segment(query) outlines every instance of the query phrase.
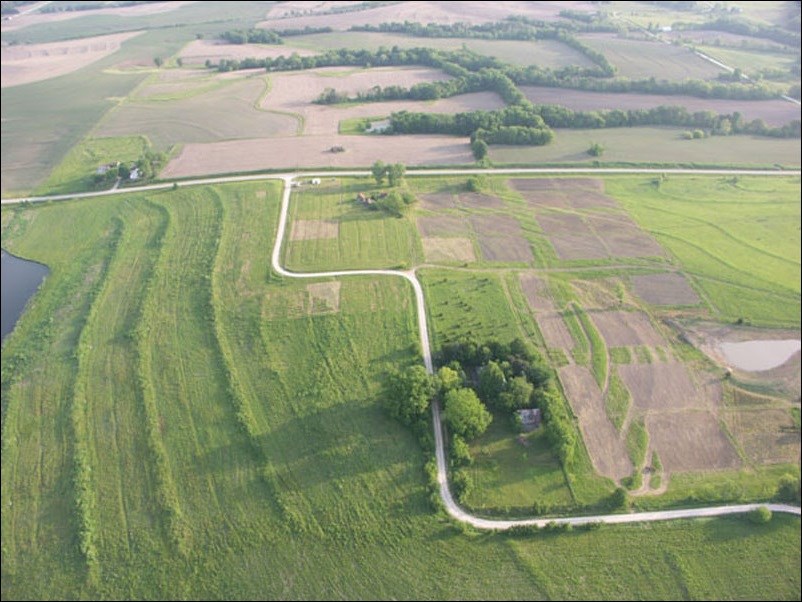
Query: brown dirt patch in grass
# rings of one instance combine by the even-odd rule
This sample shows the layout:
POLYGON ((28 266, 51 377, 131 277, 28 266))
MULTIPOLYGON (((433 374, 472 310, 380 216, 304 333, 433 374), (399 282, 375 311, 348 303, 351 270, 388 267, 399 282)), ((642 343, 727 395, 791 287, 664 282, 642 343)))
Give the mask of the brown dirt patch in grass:
POLYGON ((520 224, 517 219, 509 216, 501 215, 483 215, 481 216, 472 216, 469 218, 472 226, 479 236, 520 236, 522 232, 520 224))
POLYGON ((307 285, 307 290, 309 297, 309 312, 313 314, 332 313, 339 312, 340 306, 340 295, 341 281, 333 281, 331 282, 315 283, 307 285))
POLYGON ((467 223, 463 218, 442 216, 440 217, 419 217, 417 220, 417 227, 422 237, 433 237, 464 236, 469 230, 467 223))
POLYGON ((659 274, 638 275, 632 277, 632 286, 636 295, 648 303, 655 305, 696 305, 700 303, 700 298, 683 275, 676 273, 663 273, 659 274))
POLYGON ((576 189, 564 192, 570 199, 570 206, 576 209, 581 209, 610 208, 617 207, 615 200, 600 192, 589 190, 576 189))
POLYGON ((208 59, 217 64, 221 59, 233 59, 240 60, 246 58, 272 59, 281 56, 288 57, 294 53, 300 56, 311 56, 319 53, 310 50, 291 48, 281 45, 243 44, 229 44, 221 40, 204 40, 193 40, 181 50, 179 55, 185 64, 204 64, 208 59))
POLYGON ((645 423, 650 436, 651 448, 657 451, 665 470, 671 472, 732 468, 738 467, 741 463, 735 450, 712 413, 703 411, 688 410, 680 412, 650 414, 646 416, 645 423))
POLYGON ((621 378, 632 396, 634 406, 643 410, 660 411, 694 408, 701 409, 708 409, 719 404, 721 397, 721 390, 717 382, 711 380, 700 387, 696 385, 685 365, 679 362, 667 362, 663 363, 619 365, 617 369, 621 378))
POLYGON ((636 345, 660 346, 665 344, 665 340, 654 328, 646 315, 642 312, 610 311, 592 312, 591 318, 608 345, 614 347, 636 345))
POLYGON ((626 216, 617 216, 613 218, 606 216, 592 215, 587 217, 589 223, 608 248, 612 256, 621 257, 640 257, 661 256, 665 255, 661 246, 626 216))
POLYGON ((471 240, 467 238, 449 238, 423 237, 422 242, 426 260, 434 262, 442 261, 471 262, 475 261, 475 256, 471 240))
POLYGON ((567 178, 515 178, 508 181, 512 188, 520 192, 560 191, 565 192, 573 191, 578 189, 591 191, 604 192, 604 181, 596 178, 583 178, 569 177, 567 178))
POLYGON ((800 455, 800 433, 788 411, 777 408, 756 408, 726 411, 723 416, 728 428, 750 461, 760 464, 787 463, 798 462, 800 455))
POLYGON ((455 195, 451 192, 447 191, 440 191, 440 192, 421 194, 417 196, 421 200, 422 208, 435 211, 442 209, 448 209, 456 207, 455 195))
POLYGON ((256 192, 256 198, 258 199, 262 199, 266 198, 266 194, 267 194, 265 190, 260 190, 256 192))
POLYGON ((334 239, 338 237, 339 233, 339 223, 325 220, 297 220, 293 222, 290 240, 294 241, 299 240, 334 239))
POLYGON ((142 33, 141 31, 121 33, 62 42, 24 45, 4 46, 0 49, 0 87, 10 87, 49 79, 70 73, 95 62, 117 51, 123 42, 142 33))
POLYGON ((601 391, 589 370, 581 366, 571 365, 560 368, 559 375, 573 412, 577 416, 584 441, 594 467, 598 473, 618 481, 632 473, 633 467, 624 443, 620 439, 614 426, 610 421, 605 412, 601 391))
POLYGON ((545 280, 533 274, 523 273, 519 276, 522 290, 531 308, 536 311, 555 311, 555 306, 553 300, 549 292, 548 286, 545 280))
POLYGON ((608 257, 607 249, 579 216, 568 214, 541 214, 536 216, 537 221, 552 245, 558 258, 565 260, 590 259, 599 259, 608 257))
POLYGON ((470 208, 496 208, 503 207, 503 201, 496 197, 479 193, 470 192, 466 193, 461 193, 458 198, 461 205, 470 208))
POLYGON ((509 236, 505 237, 491 236, 479 236, 478 242, 484 259, 487 261, 504 262, 532 262, 533 256, 529 242, 525 238, 518 236, 509 236))
POLYGON ((404 136, 403 143, 388 144, 388 139, 380 136, 343 136, 329 135, 233 140, 219 142, 186 144, 179 155, 169 162, 160 176, 164 178, 205 175, 209 174, 254 171, 268 169, 295 169, 303 167, 368 167, 379 157, 387 163, 404 163, 408 165, 420 165, 471 164, 473 160, 469 145, 466 140, 448 136, 404 136), (347 152, 331 153, 329 149, 338 145, 343 146, 347 152))
POLYGON ((543 313, 535 316, 538 327, 548 347, 569 351, 574 348, 575 344, 573 339, 562 317, 559 313, 543 313))

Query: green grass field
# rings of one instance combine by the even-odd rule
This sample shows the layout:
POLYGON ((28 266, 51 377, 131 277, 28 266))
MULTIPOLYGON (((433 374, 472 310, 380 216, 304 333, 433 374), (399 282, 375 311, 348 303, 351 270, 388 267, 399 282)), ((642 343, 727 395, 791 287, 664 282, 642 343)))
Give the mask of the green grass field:
POLYGON ((79 191, 90 190, 94 187, 92 179, 98 167, 105 164, 119 161, 124 164, 129 165, 139 159, 150 148, 149 141, 143 136, 131 136, 115 138, 85 138, 70 150, 63 160, 53 171, 46 181, 36 190, 36 194, 60 194, 79 191))
POLYGON ((602 53, 617 70, 617 75, 633 79, 647 79, 653 76, 657 78, 672 81, 680 81, 686 79, 711 79, 722 73, 722 69, 696 55, 688 48, 644 40, 619 38, 609 34, 590 34, 579 36, 579 39, 594 49, 602 53))
POLYGON ((800 312, 799 178, 699 177, 669 178, 657 186, 647 178, 608 179, 605 190, 620 202, 647 231, 651 232, 697 282, 712 306, 713 316, 728 321, 743 319, 756 324, 799 326, 800 312))
POLYGON ((728 165, 772 167, 778 164, 799 169, 802 155, 799 142, 793 139, 775 139, 747 136, 716 136, 695 140, 682 140, 682 129, 657 127, 634 127, 599 130, 557 130, 554 141, 547 146, 535 147, 491 146, 489 156, 495 164, 578 163, 593 165, 596 160, 605 163, 611 162, 675 164, 690 165, 728 165), (602 157, 593 157, 586 152, 594 141, 605 147, 602 157))
POLYGON ((379 210, 370 210, 355 201, 357 193, 361 191, 369 192, 377 188, 372 180, 347 180, 341 183, 326 178, 320 187, 306 185, 294 193, 284 250, 285 260, 288 268, 303 271, 315 271, 339 269, 408 267, 419 262, 422 257, 422 248, 413 222, 410 217, 397 218, 379 210), (338 233, 336 237, 292 240, 293 224, 298 220, 319 222, 326 221, 337 223, 338 233))
POLYGON ((389 48, 396 46, 403 48, 425 47, 446 50, 457 50, 464 47, 471 51, 481 55, 492 56, 509 63, 522 66, 535 65, 556 69, 570 65, 589 67, 594 64, 582 54, 566 45, 554 40, 529 41, 446 38, 420 38, 399 34, 368 32, 333 32, 329 33, 290 37, 286 42, 287 47, 321 51, 340 48, 375 50, 382 46, 389 48))
MULTIPOLYGON (((52 272, 2 351, 2 460, 3 598, 303 598, 472 598, 493 599, 701 597, 796 598, 799 594, 799 519, 779 517, 761 527, 739 518, 602 529, 598 531, 516 537, 464 532, 431 510, 423 468, 426 457, 411 433, 385 415, 378 395, 383 372, 419 361, 413 299, 409 285, 399 278, 343 278, 336 311, 316 311, 314 303, 291 315, 278 311, 285 299, 309 296, 315 283, 271 277, 269 262, 279 204, 279 187, 253 182, 3 210, 3 245, 12 252, 48 263, 52 272)), ((539 491, 556 506, 569 497, 554 464, 535 442, 528 475, 548 475, 550 486, 538 480, 539 491)), ((467 295, 507 324, 516 319, 503 291, 488 285, 467 295)), ((448 272, 428 270, 423 279, 436 304, 447 297, 433 290, 448 272)), ((578 479, 568 485, 577 501, 588 500, 588 487, 578 479)), ((499 440, 500 452, 519 462, 521 450, 499 440)), ((453 272, 466 281, 459 290, 470 290, 472 275, 453 272)))
POLYGON ((695 45, 700 51, 734 68, 740 68, 746 75, 753 76, 763 69, 773 69, 787 72, 787 80, 792 81, 790 69, 795 62, 795 56, 791 53, 750 50, 717 46, 695 45))

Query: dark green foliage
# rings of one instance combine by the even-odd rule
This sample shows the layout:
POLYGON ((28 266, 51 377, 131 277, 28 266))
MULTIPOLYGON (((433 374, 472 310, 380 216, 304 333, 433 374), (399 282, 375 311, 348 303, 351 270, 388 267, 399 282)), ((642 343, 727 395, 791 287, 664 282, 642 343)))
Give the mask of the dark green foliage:
POLYGON ((449 449, 449 453, 452 464, 452 466, 456 467, 469 466, 473 461, 469 447, 463 438, 455 434, 451 439, 449 449))
MULTIPOLYGON (((471 149, 475 159, 478 161, 480 161, 486 157, 488 152, 488 145, 483 139, 477 138, 471 142, 471 149)), ((471 186, 472 178, 468 185, 470 190, 475 190, 471 186)))
POLYGON ((755 524, 765 524, 771 521, 772 517, 772 512, 768 507, 764 506, 760 506, 748 514, 750 521, 755 524))
POLYGON ((378 160, 372 165, 371 170, 372 174, 376 181, 377 185, 382 185, 383 182, 386 175, 387 167, 382 161, 378 160))
POLYGON ((604 151, 604 147, 600 144, 594 141, 590 146, 587 152, 589 155, 598 157, 602 155, 604 151))
POLYGON ((283 44, 282 37, 275 32, 267 29, 249 29, 247 30, 239 30, 227 31, 220 34, 220 38, 231 44, 247 44, 251 43, 264 44, 283 44))
POLYGON ((628 493, 626 489, 622 487, 618 487, 613 493, 610 499, 610 505, 612 509, 628 509, 630 501, 628 493))
POLYGON ((531 407, 534 390, 534 386, 523 376, 516 376, 509 380, 505 391, 500 394, 497 403, 498 407, 504 410, 512 412, 516 410, 531 407))
POLYGON ((406 425, 410 426, 418 422, 426 416, 429 409, 430 402, 435 392, 434 382, 423 366, 416 365, 408 368, 402 372, 395 372, 388 375, 384 389, 384 397, 385 405, 392 416, 406 425))
POLYGON ((437 372, 437 383, 440 395, 443 395, 449 391, 463 386, 464 380, 464 374, 459 366, 457 364, 456 370, 454 367, 446 366, 441 367, 437 372))
POLYGON ((395 163, 387 166, 387 173, 388 181, 389 185, 393 187, 399 185, 403 180, 405 173, 406 169, 404 164, 400 163, 395 163))
POLYGON ((794 503, 799 505, 802 497, 800 494, 800 477, 790 474, 786 474, 781 477, 778 487, 776 498, 779 501, 794 503))
POLYGON ((497 405, 499 401, 499 396, 506 390, 507 386, 506 378, 498 363, 494 361, 490 361, 483 367, 479 370, 479 380, 477 390, 480 397, 486 404, 493 406, 497 405))
POLYGON ((484 432, 492 421, 492 417, 472 389, 463 388, 449 391, 444 397, 445 403, 444 419, 451 432, 470 440, 476 438, 484 432))

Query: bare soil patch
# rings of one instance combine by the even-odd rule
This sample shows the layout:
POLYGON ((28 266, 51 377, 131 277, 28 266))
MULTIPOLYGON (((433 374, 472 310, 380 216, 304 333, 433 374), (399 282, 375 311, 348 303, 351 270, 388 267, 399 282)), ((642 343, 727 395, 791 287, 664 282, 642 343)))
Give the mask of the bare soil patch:
POLYGON ((503 201, 496 197, 479 193, 470 192, 466 193, 461 193, 458 198, 461 205, 470 208, 496 208, 503 207, 503 201))
POLYGON ((555 306, 553 300, 549 292, 547 282, 534 274, 523 273, 519 276, 522 290, 531 308, 536 311, 555 311, 555 306))
MULTIPOLYGON (((335 14, 315 14, 279 19, 272 18, 268 21, 259 23, 257 27, 276 28, 296 28, 329 26, 337 30, 345 30, 354 25, 370 24, 377 25, 388 22, 401 22, 408 21, 424 23, 441 23, 448 24, 460 22, 474 24, 502 20, 513 15, 520 15, 541 20, 558 20, 560 10, 571 9, 594 13, 597 9, 591 2, 519 2, 503 0, 490 3, 484 3, 464 1, 433 1, 407 2, 365 10, 335 14)), ((283 13, 271 13, 268 17, 273 17, 283 13)))
POLYGON ((635 294, 649 304, 670 306, 677 305, 697 305, 701 299, 682 274, 674 273, 663 273, 659 274, 638 275, 632 277, 632 286, 635 294))
POLYGON ((484 215, 480 216, 470 216, 470 223, 479 236, 520 236, 522 232, 520 224, 517 219, 504 215, 484 215))
POLYGON ((735 451, 712 412, 687 410, 679 412, 651 414, 647 415, 645 421, 650 437, 651 448, 657 451, 665 471, 672 472, 732 468, 738 467, 741 463, 735 451))
POLYGON ((442 261, 471 262, 475 261, 475 256, 471 240, 467 238, 451 238, 423 237, 422 241, 425 257, 427 261, 435 262, 442 261))
POLYGON ((544 191, 554 190, 559 191, 573 191, 579 189, 601 192, 604 192, 604 184, 603 180, 595 178, 584 178, 569 177, 565 178, 516 178, 508 180, 511 187, 519 192, 544 191))
POLYGON ((640 257, 661 256, 665 255, 661 246, 650 236, 642 230, 629 218, 625 216, 617 216, 613 219, 609 216, 589 215, 587 219, 590 225, 604 242, 613 257, 640 257))
POLYGON ((646 315, 642 312, 611 311, 593 312, 591 316, 594 323, 599 330, 608 346, 616 347, 634 345, 660 346, 665 344, 665 340, 654 328, 646 315))
POLYGON ((554 248, 556 255, 562 260, 591 259, 597 259, 609 257, 606 248, 580 216, 569 214, 540 214, 536 216, 536 220, 554 248))
POLYGON ((581 366, 571 365, 560 368, 559 373, 560 379, 574 413, 577 417, 584 441, 594 467, 598 473, 618 481, 632 473, 633 467, 627 451, 614 426, 610 421, 605 412, 601 391, 589 370, 581 366))
POLYGON ((307 291, 309 295, 309 312, 313 314, 334 313, 339 312, 340 306, 340 295, 341 281, 333 281, 331 282, 315 283, 307 285, 307 291))
POLYGON ((711 111, 721 114, 741 113, 746 120, 763 119, 767 124, 777 126, 786 124, 795 119, 799 119, 799 109, 797 105, 783 100, 760 100, 754 101, 698 98, 689 96, 675 95, 668 97, 660 95, 620 93, 609 93, 573 90, 567 95, 564 89, 522 86, 521 90, 529 100, 536 104, 558 104, 576 111, 590 111, 614 108, 624 110, 632 110, 654 108, 662 105, 683 106, 691 113, 699 111, 711 111))
POLYGON ((436 237, 463 236, 469 232, 468 226, 464 218, 443 216, 441 217, 419 217, 417 220, 417 227, 422 237, 436 237))
POLYGON ((375 162, 377 157, 388 163, 400 162, 409 165, 436 165, 471 164, 473 160, 468 141, 448 136, 425 135, 421 136, 405 136, 402 144, 389 144, 386 137, 326 135, 234 140, 220 142, 186 144, 179 155, 171 160, 160 175, 165 178, 263 170, 268 169, 295 169, 303 167, 366 167, 375 162), (347 152, 335 153, 329 152, 332 146, 343 146, 347 152))
POLYGON ((788 411, 777 408, 756 408, 754 409, 742 409, 724 412, 723 417, 728 428, 750 461, 760 464, 770 464, 787 462, 791 463, 798 462, 800 455, 800 433, 788 411))
POLYGON ((559 313, 542 313, 535 316, 538 327, 548 347, 558 349, 569 351, 574 348, 575 343, 562 317, 559 313))
POLYGON ((711 379, 700 387, 696 385, 685 365, 679 362, 668 362, 664 363, 618 365, 618 373, 632 396, 634 406, 643 410, 654 411, 662 411, 692 408, 701 409, 710 409, 719 404, 721 397, 721 390, 717 383, 711 379))
POLYGON ((789 50, 788 46, 763 38, 757 39, 753 37, 727 32, 712 30, 678 30, 670 32, 663 32, 660 36, 671 40, 680 39, 689 40, 698 44, 711 45, 718 45, 717 41, 725 47, 730 46, 747 49, 751 45, 756 43, 763 48, 770 47, 779 50, 789 50))
POLYGON ((339 226, 338 222, 322 220, 297 220, 293 222, 290 240, 301 240, 332 239, 337 238, 339 234, 339 226))
POLYGON ((520 236, 511 235, 506 237, 492 236, 479 236, 478 242, 484 259, 488 261, 503 262, 531 262, 533 258, 530 244, 526 239, 520 236))
POLYGON ((4 46, 0 49, 0 86, 5 88, 48 79, 70 73, 95 62, 117 51, 123 42, 142 33, 143 32, 128 32, 62 42, 26 45, 4 46))
POLYGON ((455 195, 451 192, 447 191, 440 191, 440 192, 421 194, 417 196, 421 200, 422 208, 435 211, 442 209, 448 209, 456 207, 455 195))
MULTIPOLYGON (((722 367, 730 366, 718 345, 723 342, 741 342, 753 340, 779 340, 800 338, 800 331, 788 329, 773 329, 702 322, 684 323, 672 322, 672 326, 680 331, 682 336, 722 367)), ((782 365, 769 370, 758 372, 749 372, 730 367, 738 381, 767 388, 776 394, 790 400, 798 400, 802 391, 802 353, 797 352, 782 365)))
POLYGON ((204 64, 208 59, 215 63, 223 59, 233 59, 240 60, 246 58, 272 59, 282 56, 289 56, 295 53, 301 56, 311 56, 319 53, 313 51, 299 48, 289 48, 283 45, 243 44, 229 44, 222 40, 207 40, 203 39, 190 42, 180 51, 179 56, 185 64, 204 64))

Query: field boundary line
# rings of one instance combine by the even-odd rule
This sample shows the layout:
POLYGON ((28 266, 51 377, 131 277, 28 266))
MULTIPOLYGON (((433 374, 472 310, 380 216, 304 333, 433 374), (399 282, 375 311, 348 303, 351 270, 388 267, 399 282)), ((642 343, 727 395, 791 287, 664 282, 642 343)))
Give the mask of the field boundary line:
MULTIPOLYGON (((438 484, 441 498, 447 512, 452 518, 482 530, 505 530, 515 527, 533 526, 541 528, 551 524, 562 524, 579 525, 598 523, 618 524, 719 516, 749 512, 764 506, 775 512, 801 515, 800 508, 784 504, 759 503, 717 506, 702 508, 559 518, 538 518, 511 520, 481 518, 467 512, 456 503, 448 485, 447 468, 443 438, 439 402, 433 399, 432 411, 438 484)), ((284 181, 278 227, 271 257, 271 266, 276 273, 284 277, 301 279, 320 278, 336 278, 349 276, 374 275, 402 277, 412 285, 415 296, 422 357, 426 371, 430 374, 434 373, 430 344, 426 307, 423 289, 414 269, 408 270, 368 269, 330 271, 324 272, 295 272, 285 269, 281 264, 281 253, 287 225, 293 180, 297 177, 304 177, 308 174, 273 176, 284 181)), ((466 170, 472 173, 498 170, 466 170)), ((443 170, 447 173, 460 172, 465 170, 443 170)), ((422 173, 434 175, 430 170, 422 173)))

